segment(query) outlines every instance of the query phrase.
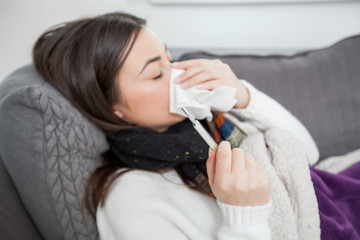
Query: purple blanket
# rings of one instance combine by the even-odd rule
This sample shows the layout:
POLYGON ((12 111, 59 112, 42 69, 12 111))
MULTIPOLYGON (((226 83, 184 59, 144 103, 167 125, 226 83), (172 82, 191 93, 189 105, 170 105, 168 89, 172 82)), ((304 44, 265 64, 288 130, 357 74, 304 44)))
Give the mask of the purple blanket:
POLYGON ((337 174, 333 174, 310 167, 311 177, 314 185, 319 207, 321 234, 321 239, 324 240, 346 240, 360 239, 360 162, 337 174))

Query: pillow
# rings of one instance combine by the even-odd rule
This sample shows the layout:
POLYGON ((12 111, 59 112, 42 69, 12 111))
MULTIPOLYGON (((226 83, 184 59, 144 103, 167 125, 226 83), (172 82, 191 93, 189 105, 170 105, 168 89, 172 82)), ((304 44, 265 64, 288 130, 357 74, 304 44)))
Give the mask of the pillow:
POLYGON ((317 143, 320 153, 320 159, 335 155, 341 155, 356 149, 360 148, 360 39, 360 34, 346 39, 330 47, 317 50, 307 51, 290 56, 275 55, 265 56, 243 55, 218 55, 201 52, 194 52, 183 55, 179 60, 198 58, 217 58, 230 65, 239 79, 244 79, 250 82, 259 89, 275 99, 284 106, 300 120, 307 128, 317 143))
POLYGON ((84 197, 84 189, 88 178, 95 168, 100 165, 100 154, 108 149, 106 139, 102 131, 97 128, 77 111, 60 93, 47 83, 38 75, 33 66, 29 65, 18 70, 9 76, 1 83, 0 90, 0 154, 7 169, 17 189, 23 203, 41 234, 46 239, 62 240, 67 239, 98 239, 98 235, 95 222, 85 210, 84 197))

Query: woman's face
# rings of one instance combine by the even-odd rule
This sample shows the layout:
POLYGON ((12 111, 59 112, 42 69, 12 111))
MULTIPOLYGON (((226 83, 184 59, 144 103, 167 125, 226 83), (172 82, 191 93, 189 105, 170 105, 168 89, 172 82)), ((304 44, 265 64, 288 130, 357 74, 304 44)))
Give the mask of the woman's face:
POLYGON ((170 126, 185 119, 180 115, 169 113, 169 84, 171 69, 170 61, 171 57, 164 44, 152 31, 145 27, 141 29, 135 42, 117 77, 117 84, 120 94, 120 101, 113 106, 115 113, 125 121, 139 126, 151 128, 159 132, 164 131, 170 126))

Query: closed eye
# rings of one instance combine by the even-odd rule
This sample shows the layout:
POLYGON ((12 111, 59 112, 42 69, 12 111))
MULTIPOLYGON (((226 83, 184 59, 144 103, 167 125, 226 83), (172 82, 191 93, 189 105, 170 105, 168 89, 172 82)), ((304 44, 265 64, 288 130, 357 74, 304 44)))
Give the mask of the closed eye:
POLYGON ((159 79, 163 76, 162 71, 161 73, 153 78, 155 80, 159 79))

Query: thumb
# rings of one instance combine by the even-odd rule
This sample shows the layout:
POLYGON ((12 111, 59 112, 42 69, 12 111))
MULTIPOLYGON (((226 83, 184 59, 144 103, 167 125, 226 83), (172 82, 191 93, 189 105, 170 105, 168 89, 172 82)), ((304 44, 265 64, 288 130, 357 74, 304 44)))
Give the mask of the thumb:
POLYGON ((207 172, 209 181, 210 187, 212 187, 214 182, 215 170, 216 160, 215 155, 216 155, 214 151, 210 148, 209 147, 208 159, 206 163, 207 172))

